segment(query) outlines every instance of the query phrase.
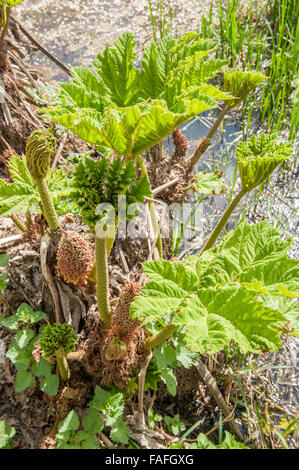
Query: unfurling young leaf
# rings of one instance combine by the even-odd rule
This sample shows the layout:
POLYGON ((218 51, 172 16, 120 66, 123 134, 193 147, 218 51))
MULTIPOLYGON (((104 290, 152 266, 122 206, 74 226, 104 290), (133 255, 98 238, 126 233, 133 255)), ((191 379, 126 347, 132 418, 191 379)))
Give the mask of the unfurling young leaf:
POLYGON ((289 158, 292 152, 292 145, 288 142, 276 143, 277 139, 277 135, 273 134, 268 135, 264 134, 260 134, 257 138, 254 134, 247 142, 239 142, 236 149, 236 156, 240 173, 243 190, 249 191, 264 181, 268 179, 271 174, 280 163, 289 158))
POLYGON ((245 99, 255 88, 263 83, 267 77, 259 72, 251 71, 245 72, 238 69, 232 69, 224 72, 224 91, 229 93, 237 99, 231 101, 231 106, 233 107, 241 101, 245 99))

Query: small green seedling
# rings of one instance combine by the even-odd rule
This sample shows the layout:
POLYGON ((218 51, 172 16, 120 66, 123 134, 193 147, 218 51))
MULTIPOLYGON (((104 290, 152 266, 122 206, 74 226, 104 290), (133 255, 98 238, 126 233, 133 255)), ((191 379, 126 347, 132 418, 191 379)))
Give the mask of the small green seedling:
POLYGON ((161 415, 155 413, 152 407, 148 411, 148 425, 149 429, 153 430, 155 426, 155 423, 160 422, 164 419, 163 418, 161 415))
POLYGON ((166 427, 169 432, 175 436, 176 436, 186 429, 186 426, 181 422, 179 413, 178 415, 177 413, 174 417, 166 416, 165 415, 164 420, 166 427))
POLYGON ((0 420, 0 449, 11 449, 13 448, 13 444, 12 439, 16 432, 15 428, 7 425, 5 423, 3 420, 0 420))
POLYGON ((68 449, 72 448, 81 449, 99 449, 99 438, 98 433, 108 428, 110 429, 110 437, 112 441, 122 444, 128 444, 129 440, 129 429, 122 418, 124 407, 125 399, 122 392, 106 391, 96 385, 94 396, 88 403, 85 414, 81 420, 75 410, 71 410, 65 419, 60 422, 58 426, 58 432, 55 438, 57 449, 68 449))

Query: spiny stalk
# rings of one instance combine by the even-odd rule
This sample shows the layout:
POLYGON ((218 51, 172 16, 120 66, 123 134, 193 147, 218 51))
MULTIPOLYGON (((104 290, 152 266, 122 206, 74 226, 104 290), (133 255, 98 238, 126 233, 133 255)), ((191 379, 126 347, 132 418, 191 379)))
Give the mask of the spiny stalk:
POLYGON ((50 168, 50 157, 56 152, 56 140, 50 130, 41 130, 33 132, 27 141, 26 150, 26 165, 31 175, 37 186, 40 196, 43 213, 47 221, 51 231, 56 231, 59 227, 59 223, 58 218, 50 192, 47 183, 45 179, 50 168))
POLYGON ((211 144, 212 142, 212 138, 216 132, 224 118, 227 113, 228 113, 232 106, 228 103, 222 110, 211 128, 208 134, 201 140, 200 141, 196 149, 192 155, 188 160, 190 165, 190 170, 195 167, 195 166, 198 162, 201 156, 207 149, 211 144))
POLYGON ((177 326, 175 325, 170 324, 154 335, 147 338, 144 344, 144 349, 149 350, 161 344, 167 339, 173 335, 177 328, 177 326))
POLYGON ((201 252, 202 253, 208 249, 212 248, 217 239, 233 211, 236 207, 242 198, 246 193, 246 190, 242 189, 235 197, 231 202, 223 214, 220 220, 217 224, 215 228, 207 241, 204 246, 201 252))
POLYGON ((97 295, 97 299, 100 316, 103 323, 105 327, 109 327, 111 323, 112 314, 109 301, 109 274, 107 256, 106 236, 96 235, 96 275, 97 295))

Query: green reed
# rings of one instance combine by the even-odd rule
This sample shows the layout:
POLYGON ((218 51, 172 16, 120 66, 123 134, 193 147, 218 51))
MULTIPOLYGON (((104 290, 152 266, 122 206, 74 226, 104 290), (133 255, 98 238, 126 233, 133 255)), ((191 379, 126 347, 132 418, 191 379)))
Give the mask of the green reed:
POLYGON ((228 60, 229 66, 237 66, 245 69, 262 71, 269 77, 262 89, 245 102, 242 110, 244 121, 244 139, 248 134, 253 117, 257 117, 253 111, 259 107, 259 120, 264 123, 269 131, 278 131, 289 127, 289 137, 294 139, 299 129, 299 74, 299 3, 292 0, 268 0, 263 8, 256 8, 252 0, 241 10, 241 0, 219 0, 218 9, 219 28, 212 23, 212 7, 210 10, 208 16, 202 20, 201 32, 204 37, 212 37, 218 41, 220 47, 216 52, 217 57, 228 60))

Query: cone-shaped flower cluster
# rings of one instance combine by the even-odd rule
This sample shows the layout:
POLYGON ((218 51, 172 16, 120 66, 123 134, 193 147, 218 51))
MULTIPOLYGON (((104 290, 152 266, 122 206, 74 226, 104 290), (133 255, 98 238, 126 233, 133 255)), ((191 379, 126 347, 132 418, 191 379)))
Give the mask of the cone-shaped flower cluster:
POLYGON ((172 132, 172 136, 175 148, 172 158, 177 159, 182 159, 186 158, 188 147, 188 142, 186 138, 182 133, 178 127, 177 129, 176 129, 172 132))
POLYGON ((131 303, 135 297, 140 295, 141 291, 141 285, 135 282, 131 282, 124 286, 121 292, 118 304, 117 304, 114 316, 114 322, 119 328, 121 334, 125 336, 134 330, 140 323, 134 319, 130 318, 129 310, 131 303))
POLYGON ((89 242, 81 235, 72 231, 64 231, 59 244, 57 252, 57 265, 56 263, 57 274, 63 278, 68 283, 77 284, 86 280, 92 268, 93 264, 94 256, 92 248, 89 242))

